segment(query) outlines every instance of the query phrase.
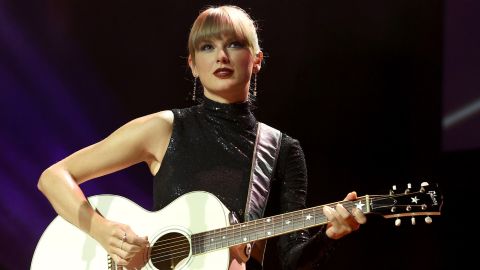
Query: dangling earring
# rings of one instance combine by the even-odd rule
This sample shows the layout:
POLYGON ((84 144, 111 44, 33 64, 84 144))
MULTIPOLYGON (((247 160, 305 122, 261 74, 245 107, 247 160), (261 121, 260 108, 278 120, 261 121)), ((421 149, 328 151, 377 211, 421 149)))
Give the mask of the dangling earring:
POLYGON ((197 82, 197 78, 198 77, 194 76, 194 83, 192 97, 192 101, 196 101, 196 94, 197 82))
POLYGON ((254 73, 254 81, 253 92, 253 96, 255 96, 256 98, 257 94, 257 73, 254 73))

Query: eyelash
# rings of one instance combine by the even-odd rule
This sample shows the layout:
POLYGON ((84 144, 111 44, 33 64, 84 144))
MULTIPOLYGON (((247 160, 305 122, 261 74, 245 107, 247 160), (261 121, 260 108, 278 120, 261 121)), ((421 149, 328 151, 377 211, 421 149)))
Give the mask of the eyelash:
MULTIPOLYGON (((231 47, 236 48, 243 48, 244 46, 245 45, 240 42, 236 41, 232 41, 228 46, 229 49, 231 47)), ((207 43, 200 46, 200 50, 203 51, 210 50, 214 47, 211 44, 207 43)))

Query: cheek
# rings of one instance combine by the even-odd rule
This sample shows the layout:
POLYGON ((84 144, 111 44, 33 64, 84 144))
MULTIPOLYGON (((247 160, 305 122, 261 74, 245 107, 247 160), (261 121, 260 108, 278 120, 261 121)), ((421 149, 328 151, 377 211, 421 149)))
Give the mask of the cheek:
POLYGON ((253 60, 249 53, 248 55, 241 55, 237 57, 236 62, 246 73, 250 72, 253 67, 253 60))
POLYGON ((212 66, 212 64, 210 60, 206 57, 197 57, 196 60, 196 69, 199 74, 208 73, 210 70, 212 66))

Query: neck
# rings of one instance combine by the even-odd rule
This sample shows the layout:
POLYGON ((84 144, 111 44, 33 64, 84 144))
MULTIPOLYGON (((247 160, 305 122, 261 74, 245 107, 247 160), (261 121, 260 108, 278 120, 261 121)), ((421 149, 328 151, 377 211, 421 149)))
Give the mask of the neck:
POLYGON ((244 91, 238 92, 240 91, 231 91, 227 92, 225 91, 221 93, 214 93, 206 89, 204 89, 204 96, 209 99, 219 103, 231 104, 236 103, 240 103, 244 102, 248 100, 248 88, 244 91))

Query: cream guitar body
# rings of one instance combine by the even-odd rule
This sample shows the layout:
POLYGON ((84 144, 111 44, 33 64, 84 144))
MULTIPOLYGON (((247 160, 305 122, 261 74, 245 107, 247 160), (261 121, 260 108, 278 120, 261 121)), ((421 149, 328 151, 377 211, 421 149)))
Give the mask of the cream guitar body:
MULTIPOLYGON (((192 256, 191 240, 193 234, 229 226, 228 211, 216 197, 206 192, 193 192, 179 198, 158 212, 149 212, 127 199, 119 196, 109 195, 103 195, 93 196, 89 198, 91 205, 106 218, 127 224, 139 235, 149 237, 152 247, 142 254, 144 265, 141 269, 192 269, 227 270, 229 265, 229 248, 227 247, 192 256), (161 245, 165 239, 173 237, 171 250, 163 253, 172 255, 165 255, 159 254, 162 249, 161 245)), ((59 216, 57 216, 46 229, 38 243, 31 264, 31 270, 84 270, 117 269, 105 250, 92 238, 59 216)))

